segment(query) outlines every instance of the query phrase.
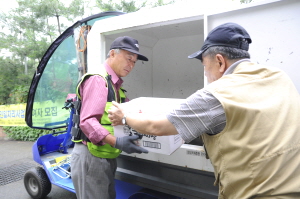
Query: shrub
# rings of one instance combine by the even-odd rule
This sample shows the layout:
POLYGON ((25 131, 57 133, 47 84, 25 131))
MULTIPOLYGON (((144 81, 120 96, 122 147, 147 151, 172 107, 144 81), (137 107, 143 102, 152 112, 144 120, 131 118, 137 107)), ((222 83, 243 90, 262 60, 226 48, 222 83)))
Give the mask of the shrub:
POLYGON ((49 134, 53 132, 49 130, 34 129, 29 127, 19 126, 4 126, 3 129, 5 134, 10 138, 14 140, 29 141, 35 141, 40 137, 43 135, 49 134))

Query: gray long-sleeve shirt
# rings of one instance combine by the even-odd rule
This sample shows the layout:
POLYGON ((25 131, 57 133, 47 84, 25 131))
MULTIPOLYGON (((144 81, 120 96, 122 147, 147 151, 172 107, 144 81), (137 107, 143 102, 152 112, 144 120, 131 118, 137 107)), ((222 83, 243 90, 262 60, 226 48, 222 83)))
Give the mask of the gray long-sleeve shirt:
MULTIPOLYGON (((185 142, 189 143, 190 142, 204 133, 208 134, 213 135, 220 133, 224 128, 226 124, 226 117, 225 112, 221 104, 217 98, 216 98, 209 92, 204 88, 199 90, 187 98, 185 102, 183 103, 177 108, 170 112, 167 116, 168 120, 173 124, 185 142)), ((231 74, 239 63, 246 61, 251 61, 248 59, 243 59, 236 62, 229 67, 224 74, 225 75, 231 74)))

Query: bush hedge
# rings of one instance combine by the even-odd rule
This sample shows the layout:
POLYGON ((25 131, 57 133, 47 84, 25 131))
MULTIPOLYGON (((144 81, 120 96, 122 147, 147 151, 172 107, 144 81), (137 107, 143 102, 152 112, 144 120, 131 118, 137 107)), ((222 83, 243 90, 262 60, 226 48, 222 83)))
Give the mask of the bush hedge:
POLYGON ((43 135, 50 134, 53 132, 49 130, 34 129, 29 127, 19 126, 4 126, 2 127, 5 134, 10 138, 14 140, 27 141, 36 141, 37 139, 43 135))

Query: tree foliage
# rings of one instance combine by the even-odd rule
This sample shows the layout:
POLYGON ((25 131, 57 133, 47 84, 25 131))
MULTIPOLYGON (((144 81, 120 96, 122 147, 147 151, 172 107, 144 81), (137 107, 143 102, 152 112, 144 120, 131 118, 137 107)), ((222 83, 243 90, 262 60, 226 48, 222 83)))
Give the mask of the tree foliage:
MULTIPOLYGON (((5 126, 3 127, 2 127, 6 135, 10 138, 14 140, 27 141, 35 141, 40 137, 44 135, 52 133, 52 131, 39 129, 34 129, 29 127, 19 126, 5 126)), ((61 130, 63 130, 62 128, 61 130)))
POLYGON ((84 13, 84 1, 80 0, 72 0, 72 2, 68 5, 67 6, 66 1, 52 0, 18 0, 20 6, 19 7, 20 10, 25 11, 29 9, 33 14, 36 19, 42 20, 44 24, 45 23, 43 27, 47 27, 46 32, 50 30, 53 30, 53 25, 50 25, 49 21, 54 18, 56 21, 57 28, 58 34, 62 34, 62 28, 67 28, 62 24, 61 23, 61 18, 65 18, 69 21, 71 21, 78 16, 82 16, 84 13))
MULTIPOLYGON (((22 103, 27 101, 26 96, 31 80, 36 68, 47 49, 50 45, 70 24, 74 23, 74 19, 84 16, 84 6, 91 2, 88 0, 70 0, 66 1, 56 0, 16 0, 18 4, 17 8, 13 9, 6 13, 0 13, 0 25, 3 30, 0 34, 0 52, 4 50, 10 53, 10 57, 0 57, 0 80, 1 84, 0 93, 0 104, 15 103, 22 103), (66 25, 65 22, 71 22, 66 25)), ((101 11, 112 11, 133 12, 139 10, 144 7, 154 7, 174 3, 175 0, 165 3, 164 0, 157 0, 151 3, 147 0, 141 0, 137 1, 131 0, 110 0, 106 3, 102 0, 94 0, 97 4, 101 11)))
POLYGON ((252 2, 252 0, 240 0, 241 5, 242 4, 246 4, 252 2))
POLYGON ((7 13, 0 13, 0 23, 3 30, 0 34, 0 51, 4 49, 11 55, 8 57, 0 57, 0 68, 2 72, 0 75, 0 81, 2 86, 0 89, 0 100, 1 104, 12 103, 22 103, 26 102, 27 92, 35 69, 48 47, 59 34, 67 27, 63 21, 69 21, 73 23, 75 17, 82 17, 84 13, 84 0, 70 0, 68 5, 64 0, 64 4, 58 0, 17 0, 19 6, 16 8, 11 10, 7 13))
POLYGON ((109 0, 105 2, 102 0, 96 0, 96 3, 99 8, 103 11, 118 11, 128 13, 137 11, 144 7, 148 6, 153 7, 161 6, 174 3, 175 1, 175 0, 165 3, 164 0, 158 0, 152 3, 148 3, 148 1, 146 0, 141 0, 137 1, 133 0, 125 1, 127 0, 109 0))

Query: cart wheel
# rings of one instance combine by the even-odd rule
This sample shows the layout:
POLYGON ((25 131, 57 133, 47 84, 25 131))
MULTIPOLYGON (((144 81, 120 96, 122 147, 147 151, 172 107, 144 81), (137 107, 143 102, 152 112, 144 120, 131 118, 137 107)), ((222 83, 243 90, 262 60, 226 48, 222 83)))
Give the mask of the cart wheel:
POLYGON ((24 178, 24 184, 27 191, 30 196, 34 199, 41 199, 45 197, 50 193, 51 189, 51 183, 44 169, 40 167, 33 167, 35 168, 31 168, 25 173, 24 178))

